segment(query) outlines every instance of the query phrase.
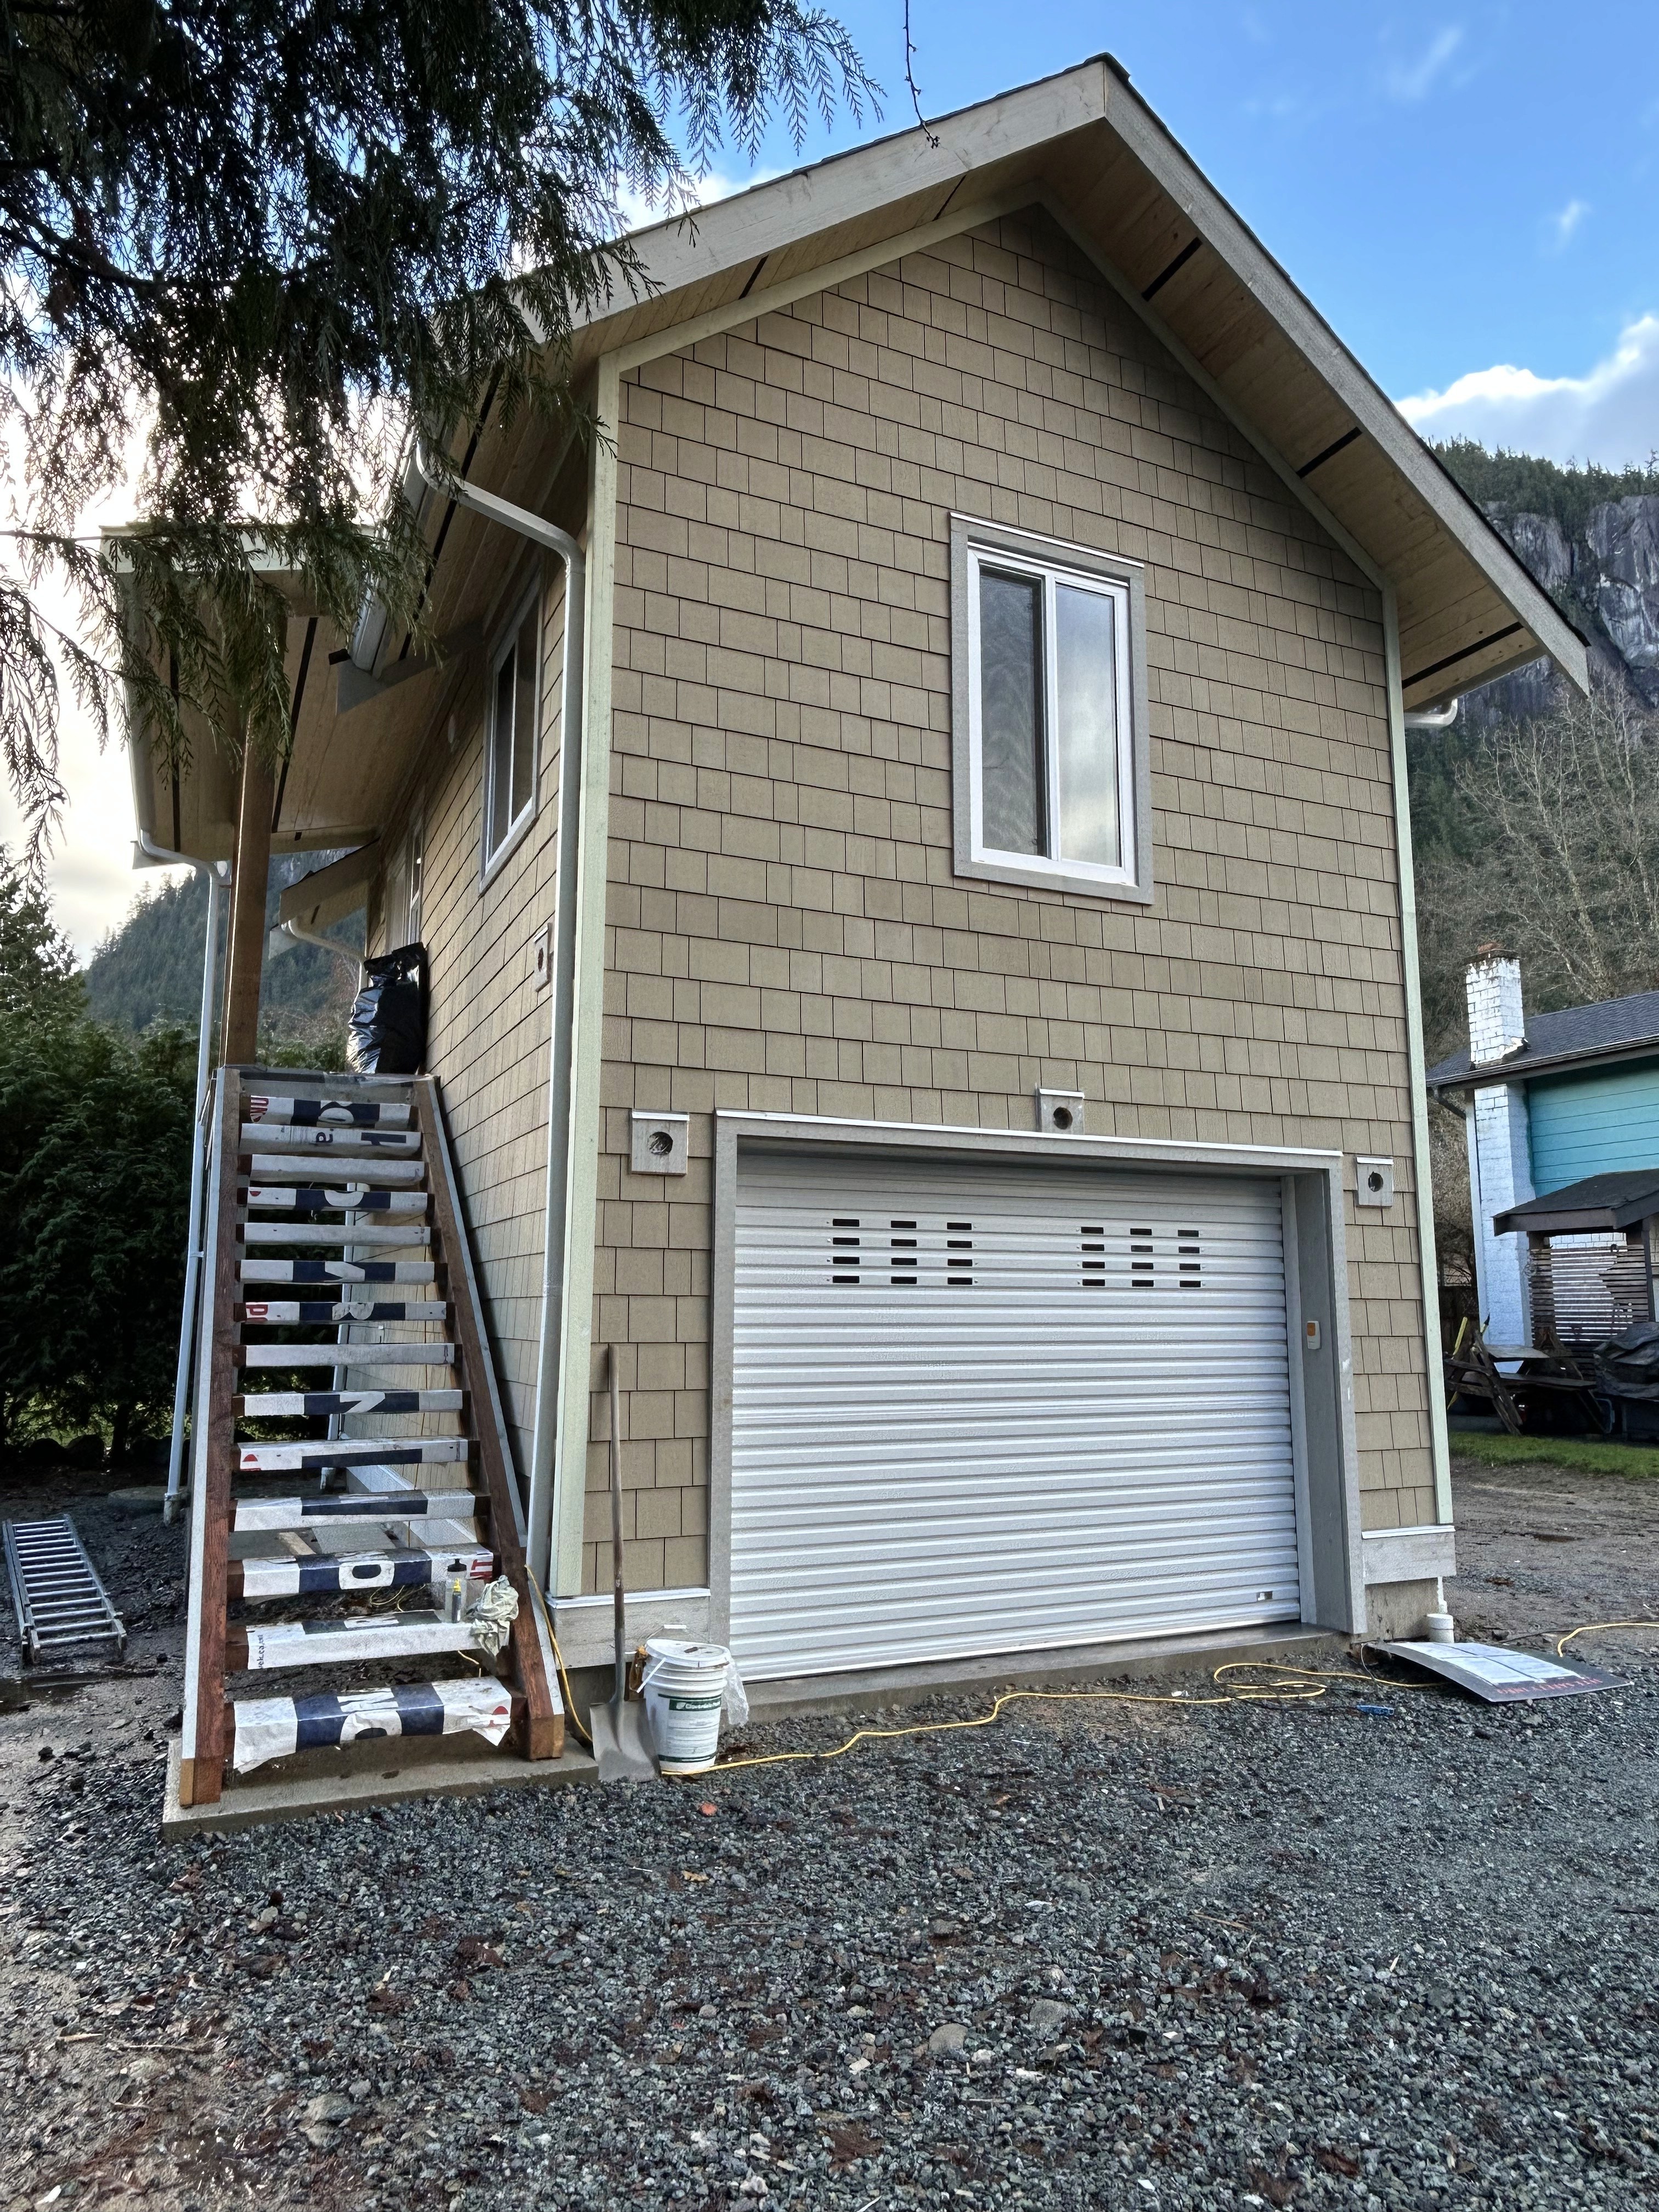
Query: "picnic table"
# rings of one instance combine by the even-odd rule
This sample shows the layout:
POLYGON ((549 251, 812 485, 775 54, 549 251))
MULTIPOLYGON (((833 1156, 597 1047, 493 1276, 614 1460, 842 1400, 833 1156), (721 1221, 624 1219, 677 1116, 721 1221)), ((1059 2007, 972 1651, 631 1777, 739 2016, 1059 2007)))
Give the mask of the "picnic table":
POLYGON ((1594 1359, 1554 1346, 1490 1345, 1478 1330, 1471 1333, 1467 1320, 1460 1328, 1456 1342, 1443 1363, 1448 1407, 1459 1397, 1487 1401, 1505 1431, 1521 1436, 1546 1407, 1571 1405, 1587 1427, 1606 1436, 1614 1425, 1614 1406, 1598 1381, 1594 1359))

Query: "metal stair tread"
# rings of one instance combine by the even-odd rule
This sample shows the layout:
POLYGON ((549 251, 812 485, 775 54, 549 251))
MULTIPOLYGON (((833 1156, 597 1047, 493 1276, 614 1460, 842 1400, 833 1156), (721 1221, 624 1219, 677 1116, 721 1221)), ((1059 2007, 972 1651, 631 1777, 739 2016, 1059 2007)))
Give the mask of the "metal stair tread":
POLYGON ((504 1685, 490 1675, 461 1680, 393 1686, 357 1692, 326 1692, 302 1698, 240 1698, 231 1701, 234 1763, 238 1773, 306 1748, 402 1735, 446 1735, 468 1732, 483 1735, 490 1744, 499 1744, 511 1719, 511 1698, 504 1685))
POLYGON ((274 1443, 239 1442, 234 1448, 238 1470, 246 1473, 321 1472, 333 1467, 348 1468, 355 1462, 375 1462, 390 1467, 464 1464, 471 1455, 473 1439, 468 1437, 392 1438, 383 1437, 362 1438, 315 1438, 274 1443))
POLYGON ((240 1128, 240 1152, 251 1152, 256 1146, 291 1155, 322 1152, 354 1159, 377 1157, 410 1158, 421 1156, 421 1138, 417 1132, 386 1132, 341 1126, 302 1127, 246 1122, 240 1128))
POLYGON ((237 1624, 227 1629, 227 1665, 233 1670, 259 1671, 358 1663, 362 1661, 441 1656, 477 1650, 473 1625, 463 1620, 449 1620, 435 1610, 423 1609, 331 1618, 325 1616, 289 1622, 237 1624))
POLYGON ((242 1395, 232 1399, 233 1415, 238 1419, 319 1418, 327 1416, 356 1417, 373 1413, 385 1415, 464 1412, 466 1394, 457 1388, 430 1390, 386 1389, 242 1395))
POLYGON ((231 1500, 231 1533, 302 1529, 317 1524, 351 1521, 395 1524, 417 1520, 472 1522, 489 1511, 488 1493, 458 1489, 452 1491, 399 1491, 393 1494, 320 1492, 260 1498, 237 1498, 231 1500))
MULTIPOLYGON (((419 1158, 402 1161, 370 1155, 352 1157, 350 1172, 354 1181, 362 1181, 370 1188, 402 1188, 426 1186, 424 1162, 419 1158)), ((314 1182, 326 1164, 306 1152, 244 1155, 251 1179, 261 1182, 314 1182)))
POLYGON ((412 1222, 405 1225, 334 1224, 320 1222, 248 1222, 237 1225, 238 1239, 246 1246, 296 1245, 300 1246, 404 1247, 429 1246, 432 1231, 427 1224, 412 1222))
POLYGON ((364 1550, 244 1559, 230 1564, 230 1594, 252 1604, 295 1597, 380 1589, 420 1589, 447 1582, 454 1574, 464 1574, 471 1583, 483 1583, 494 1577, 495 1556, 488 1547, 475 1545, 443 1547, 389 1546, 364 1550))
POLYGON ((233 1307, 232 1321, 239 1325, 272 1326, 305 1326, 337 1324, 343 1322, 449 1322, 453 1316, 448 1301, 410 1301, 247 1300, 233 1307))
POLYGON ((391 1189, 379 1188, 367 1183, 336 1185, 276 1184, 252 1181, 239 1192, 240 1201, 251 1208, 270 1212, 388 1212, 399 1215, 426 1214, 430 1195, 423 1188, 391 1189))
POLYGON ((398 1342, 379 1345, 349 1340, 343 1343, 316 1344, 259 1343, 238 1346, 235 1364, 242 1370, 312 1366, 337 1368, 405 1365, 448 1366, 455 1364, 458 1348, 453 1342, 398 1342))
POLYGON ((238 1265, 240 1283, 325 1284, 386 1283, 430 1285, 436 1283, 437 1272, 434 1261, 376 1261, 354 1262, 343 1260, 255 1260, 244 1258, 238 1265))
POLYGON ((245 1092, 243 1104, 252 1110, 252 1121, 270 1127, 302 1127, 409 1128, 414 1110, 410 1102, 351 1099, 342 1096, 304 1097, 293 1094, 271 1094, 245 1092))

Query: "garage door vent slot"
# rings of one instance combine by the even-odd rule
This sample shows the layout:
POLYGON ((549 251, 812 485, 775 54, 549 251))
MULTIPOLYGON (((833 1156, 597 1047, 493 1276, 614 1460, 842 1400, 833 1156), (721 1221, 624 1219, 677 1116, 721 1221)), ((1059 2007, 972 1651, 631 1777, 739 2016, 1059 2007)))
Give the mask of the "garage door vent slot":
MULTIPOLYGON (((915 1286, 918 1282, 918 1238, 914 1235, 903 1236, 895 1233, 890 1237, 890 1280, 894 1286, 915 1286)), ((918 1225, 915 1219, 890 1219, 890 1231, 915 1231, 918 1225)))
POLYGON ((1177 1235, 1178 1279, 1182 1290, 1200 1290, 1202 1286, 1199 1232, 1195 1230, 1179 1230, 1177 1235))
POLYGON ((1156 1288, 1154 1251, 1152 1229, 1132 1227, 1130 1231, 1130 1268, 1132 1287, 1152 1289, 1156 1288))
POLYGON ((857 1218, 831 1218, 831 1284, 856 1286, 860 1282, 860 1240, 857 1235, 837 1234, 834 1232, 859 1230, 861 1222, 857 1218))
POLYGON ((946 1283, 949 1287, 973 1287, 972 1223, 964 1221, 947 1221, 946 1283))
POLYGON ((1106 1288, 1105 1231, 1104 1225, 1085 1225, 1081 1230, 1082 1249, 1082 1282, 1085 1288, 1106 1288))

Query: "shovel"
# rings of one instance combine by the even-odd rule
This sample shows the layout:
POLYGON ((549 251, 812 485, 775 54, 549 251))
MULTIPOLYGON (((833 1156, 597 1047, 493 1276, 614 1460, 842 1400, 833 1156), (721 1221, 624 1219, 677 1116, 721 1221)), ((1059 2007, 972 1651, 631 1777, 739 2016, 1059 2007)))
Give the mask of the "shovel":
POLYGON ((599 1782, 654 1779, 659 1771, 642 1702, 628 1701, 623 1540, 618 1376, 616 1346, 608 1347, 610 1409, 610 1455, 614 1582, 615 1689, 611 1701, 590 1710, 589 1726, 599 1782))

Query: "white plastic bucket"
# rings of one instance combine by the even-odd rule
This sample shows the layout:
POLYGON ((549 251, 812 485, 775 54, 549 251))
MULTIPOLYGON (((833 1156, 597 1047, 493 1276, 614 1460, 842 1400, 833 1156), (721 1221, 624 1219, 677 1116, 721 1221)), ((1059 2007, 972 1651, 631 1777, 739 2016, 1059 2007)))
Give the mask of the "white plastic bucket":
POLYGON ((662 1771, 669 1774, 691 1774, 711 1766, 717 1753, 730 1656, 726 1648, 663 1636, 647 1638, 641 1685, 650 1729, 662 1771))

